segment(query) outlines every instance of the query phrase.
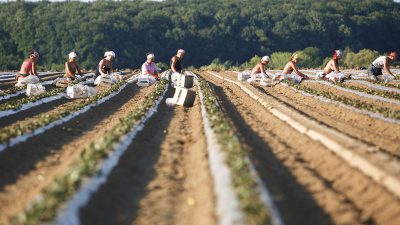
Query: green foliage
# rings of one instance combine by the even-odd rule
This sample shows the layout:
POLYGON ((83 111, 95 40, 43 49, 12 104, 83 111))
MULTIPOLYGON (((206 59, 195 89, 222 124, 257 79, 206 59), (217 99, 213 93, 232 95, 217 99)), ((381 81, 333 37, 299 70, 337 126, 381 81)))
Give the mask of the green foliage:
POLYGON ((271 54, 271 59, 270 66, 274 69, 283 69, 287 62, 289 61, 290 57, 292 54, 288 52, 275 52, 271 54))
POLYGON ((252 69, 255 65, 261 61, 261 57, 257 55, 254 56, 248 61, 242 64, 241 67, 243 69, 252 69))
MULTIPOLYGON (((400 4, 387 0, 378 1, 372 0, 351 1, 343 0, 325 2, 309 0, 292 1, 288 0, 272 0, 268 1, 210 0, 199 1, 167 0, 160 2, 140 0, 136 1, 94 1, 89 3, 76 1, 54 2, 43 1, 37 2, 29 2, 21 1, 0 3, 0 70, 18 68, 29 50, 36 49, 42 54, 38 65, 47 69, 65 62, 68 52, 73 50, 78 52, 81 66, 86 69, 94 69, 106 50, 116 51, 115 68, 138 68, 143 60, 144 53, 151 51, 155 53, 159 62, 169 63, 171 56, 175 54, 178 48, 185 48, 187 53, 184 63, 185 68, 191 65, 198 66, 208 64, 213 58, 219 58, 221 62, 231 60, 237 64, 241 64, 253 56, 274 52, 292 52, 314 46, 320 49, 323 54, 312 52, 305 52, 310 56, 330 54, 332 50, 348 46, 355 51, 365 48, 372 49, 382 52, 400 48, 400 4)), ((310 62, 303 62, 306 67, 316 67, 318 59, 305 57, 310 62)))
POLYGON ((315 47, 308 47, 301 51, 296 52, 300 55, 300 60, 298 64, 299 67, 308 68, 315 68, 321 66, 323 57, 320 49, 315 47))
POLYGON ((219 58, 215 58, 211 63, 211 64, 207 66, 203 66, 199 69, 204 70, 221 71, 227 70, 232 68, 233 66, 233 62, 228 60, 224 62, 221 62, 219 58))
POLYGON ((368 68, 368 67, 379 55, 380 54, 376 51, 371 50, 367 49, 363 49, 356 53, 352 52, 348 52, 345 57, 343 61, 344 66, 348 68, 355 68, 364 67, 368 68))
POLYGON ((167 70, 171 67, 169 65, 163 62, 157 62, 157 67, 163 71, 167 70))

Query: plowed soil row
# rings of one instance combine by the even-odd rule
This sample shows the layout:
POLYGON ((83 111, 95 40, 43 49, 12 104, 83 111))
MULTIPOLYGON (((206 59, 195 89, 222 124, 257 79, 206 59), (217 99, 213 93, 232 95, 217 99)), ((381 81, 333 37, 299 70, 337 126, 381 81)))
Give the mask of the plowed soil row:
MULTIPOLYGON (((34 120, 42 115, 49 114, 59 111, 64 108, 68 107, 72 105, 81 103, 85 101, 85 99, 69 99, 65 97, 57 100, 35 106, 26 110, 20 111, 10 115, 0 118, 0 129, 7 126, 17 122, 25 122, 34 120)), ((97 93, 103 92, 107 90, 107 88, 103 87, 96 86, 95 88, 97 93)))
POLYGON ((203 132, 198 98, 193 108, 183 108, 179 106, 170 109, 162 102, 158 111, 146 124, 143 130, 138 134, 111 173, 108 180, 91 198, 87 206, 80 210, 80 217, 82 224, 160 224, 216 224, 214 212, 214 200, 211 177, 209 173, 206 144, 203 132))
MULTIPOLYGON (((41 190, 54 179, 54 177, 65 172, 74 160, 88 144, 104 134, 114 125, 118 123, 120 118, 126 115, 141 104, 141 99, 152 91, 153 87, 139 89, 135 84, 130 84, 118 94, 109 100, 96 107, 92 108, 84 114, 80 115, 64 124, 55 127, 37 136, 31 138, 26 141, 8 149, 0 153, 0 224, 6 224, 7 218, 14 215, 19 212, 40 193, 41 190)), ((53 110, 58 110, 62 108, 57 108, 53 110)))
POLYGON ((270 190, 282 214, 286 224, 386 224, 400 224, 400 201, 384 188, 357 170, 351 167, 345 162, 327 149, 321 144, 298 132, 271 114, 262 106, 253 100, 238 87, 232 84, 224 82, 205 73, 200 74, 211 83, 228 115, 234 122, 242 142, 246 145, 249 155, 262 179, 270 190))
MULTIPOLYGON (((368 90, 369 89, 375 90, 379 93, 386 93, 384 92, 396 94, 399 94, 393 91, 387 90, 383 90, 369 86, 365 84, 352 82, 345 82, 345 84, 351 86, 359 88, 363 88, 368 90)), ((380 86, 384 87, 385 86, 379 85, 380 86)), ((369 83, 372 84, 374 83, 369 83)), ((379 84, 374 84, 377 85, 379 84)), ((398 88, 397 90, 399 90, 398 88)))
MULTIPOLYGON (((357 139, 369 144, 374 145, 385 151, 398 157, 400 157, 400 132, 399 134, 400 125, 383 121, 351 110, 328 103, 320 101, 317 99, 309 96, 305 96, 300 93, 296 92, 290 88, 279 85, 272 87, 259 87, 259 90, 266 92, 270 95, 286 104, 307 115, 319 122, 357 139)), ((234 78, 234 73, 224 73, 224 75, 234 78)))
POLYGON ((398 105, 391 103, 380 101, 381 100, 372 99, 364 97, 354 94, 347 92, 342 91, 326 85, 318 83, 309 83, 305 82, 301 84, 303 85, 310 88, 322 91, 327 92, 333 93, 334 95, 341 96, 362 101, 363 102, 380 107, 384 107, 395 110, 400 110, 400 105, 398 105))

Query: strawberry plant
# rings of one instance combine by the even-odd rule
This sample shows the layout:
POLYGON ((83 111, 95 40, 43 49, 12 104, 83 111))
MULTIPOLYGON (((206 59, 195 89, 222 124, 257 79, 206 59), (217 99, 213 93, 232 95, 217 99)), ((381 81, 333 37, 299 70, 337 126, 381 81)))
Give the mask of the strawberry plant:
MULTIPOLYGON (((43 191, 41 200, 34 203, 21 214, 13 218, 12 224, 41 224, 45 221, 49 221, 55 218, 57 210, 61 204, 67 201, 73 194, 77 192, 81 185, 83 179, 88 178, 99 172, 103 160, 113 152, 115 144, 135 126, 146 114, 164 92, 168 80, 162 79, 153 92, 145 97, 141 105, 126 116, 108 132, 103 136, 92 142, 83 150, 79 158, 72 164, 67 173, 56 178, 43 191)), ((120 83, 113 86, 114 91, 119 88, 120 83)), ((100 98, 93 96, 96 100, 100 98)))
POLYGON ((245 215, 247 224, 257 225, 258 224, 270 224, 270 218, 268 210, 260 199, 260 194, 257 189, 257 184, 250 171, 250 163, 247 157, 246 152, 239 140, 232 122, 219 106, 218 99, 207 83, 203 78, 199 77, 200 87, 203 93, 205 107, 208 114, 212 129, 213 129, 221 148, 226 154, 226 162, 232 173, 232 182, 238 196, 239 204, 245 215))

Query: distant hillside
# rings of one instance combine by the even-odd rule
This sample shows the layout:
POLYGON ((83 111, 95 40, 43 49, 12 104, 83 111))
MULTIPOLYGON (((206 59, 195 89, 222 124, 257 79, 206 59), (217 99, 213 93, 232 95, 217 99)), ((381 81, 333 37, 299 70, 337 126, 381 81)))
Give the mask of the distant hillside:
POLYGON ((302 0, 293 1, 287 0, 252 0, 248 1, 230 0, 167 0, 162 2, 142 1, 125 1, 121 2, 99 1, 93 3, 75 2, 52 3, 48 2, 16 2, 0 3, 0 69, 17 69, 29 49, 37 49, 42 56, 39 65, 49 68, 62 66, 69 51, 73 50, 79 53, 81 64, 87 68, 94 68, 105 50, 114 50, 117 55, 117 67, 137 67, 145 60, 145 53, 151 51, 156 54, 156 60, 167 63, 178 48, 185 48, 188 54, 184 64, 198 66, 209 63, 216 57, 223 61, 230 60, 240 64, 256 54, 261 55, 279 51, 293 51, 310 47, 317 47, 327 57, 333 49, 349 47, 354 51, 366 48, 382 52, 392 49, 400 50, 400 5, 390 0, 350 0, 328 1, 302 0))

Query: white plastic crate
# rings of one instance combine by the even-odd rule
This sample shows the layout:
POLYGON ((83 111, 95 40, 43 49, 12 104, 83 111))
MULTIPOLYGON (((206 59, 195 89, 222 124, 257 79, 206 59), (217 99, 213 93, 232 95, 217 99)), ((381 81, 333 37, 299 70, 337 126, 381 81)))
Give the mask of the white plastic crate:
POLYGON ((88 85, 77 84, 76 85, 70 86, 67 87, 66 92, 67 96, 70 98, 87 98, 92 96, 96 94, 96 90, 92 87, 86 86, 88 85))
POLYGON ((45 92, 45 87, 41 84, 29 84, 31 83, 27 84, 26 95, 29 96, 35 95, 39 95, 45 92))
POLYGON ((109 75, 101 75, 97 77, 94 82, 95 85, 100 86, 111 87, 115 82, 116 84, 116 79, 109 75))
POLYGON ((196 96, 196 92, 187 88, 177 87, 175 90, 175 92, 173 98, 168 98, 166 99, 166 103, 168 106, 179 105, 186 107, 192 107, 194 103, 196 96))

